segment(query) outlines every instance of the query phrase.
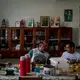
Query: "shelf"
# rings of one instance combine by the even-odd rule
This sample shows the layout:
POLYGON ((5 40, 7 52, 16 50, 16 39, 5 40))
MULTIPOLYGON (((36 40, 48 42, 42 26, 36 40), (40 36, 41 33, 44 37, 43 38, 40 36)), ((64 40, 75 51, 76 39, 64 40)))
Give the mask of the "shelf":
POLYGON ((28 45, 32 44, 34 43, 24 43, 28 45))
POLYGON ((14 41, 19 41, 21 39, 11 39, 14 41))
POLYGON ((36 37, 45 37, 45 35, 36 35, 36 37))
POLYGON ((60 39, 49 39, 49 41, 58 41, 60 39))
POLYGON ((6 38, 2 39, 2 37, 0 40, 5 40, 5 41, 9 39, 4 39, 6 38))
POLYGON ((1 45, 0 46, 5 46, 7 45, 3 44, 1 45))
POLYGON ((34 35, 24 35, 24 37, 30 37, 28 36, 32 37, 34 35))
POLYGON ((70 40, 70 38, 62 38, 59 40, 70 40))
MULTIPOLYGON (((68 38, 61 38, 60 40, 65 40, 63 41, 67 40, 71 40, 68 38)), ((49 39, 49 41, 57 41, 60 39, 49 39)))

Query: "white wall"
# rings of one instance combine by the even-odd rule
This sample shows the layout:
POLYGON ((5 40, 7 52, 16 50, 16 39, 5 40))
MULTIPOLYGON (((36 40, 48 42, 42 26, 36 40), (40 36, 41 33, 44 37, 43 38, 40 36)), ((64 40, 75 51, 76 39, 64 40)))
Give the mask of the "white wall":
POLYGON ((0 21, 4 18, 8 19, 10 24, 10 28, 11 27, 15 26, 15 21, 20 20, 23 18, 26 19, 29 17, 32 17, 36 20, 34 21, 38 21, 40 20, 40 16, 46 16, 44 15, 48 16, 52 16, 50 17, 56 16, 60 16, 61 20, 61 23, 64 22, 64 9, 73 9, 73 20, 72 22, 68 22, 66 23, 65 21, 65 26, 70 26, 74 28, 73 31, 73 40, 76 44, 76 45, 80 44, 79 31, 79 7, 80 1, 78 0, 0 0, 0 21))

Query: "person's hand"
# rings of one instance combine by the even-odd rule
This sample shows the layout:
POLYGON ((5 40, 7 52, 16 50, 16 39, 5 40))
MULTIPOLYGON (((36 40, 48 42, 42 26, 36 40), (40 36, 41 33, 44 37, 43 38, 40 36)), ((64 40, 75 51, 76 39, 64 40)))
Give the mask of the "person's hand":
POLYGON ((66 61, 70 64, 76 63, 78 61, 75 59, 68 59, 70 58, 66 59, 69 61, 66 61))
POLYGON ((67 63, 70 63, 70 58, 67 58, 67 63))
POLYGON ((77 63, 80 63, 80 60, 77 60, 77 63))
POLYGON ((71 59, 70 62, 71 64, 76 63, 76 60, 75 59, 71 59))
POLYGON ((71 64, 73 64, 77 62, 75 59, 71 59, 67 61, 71 64))

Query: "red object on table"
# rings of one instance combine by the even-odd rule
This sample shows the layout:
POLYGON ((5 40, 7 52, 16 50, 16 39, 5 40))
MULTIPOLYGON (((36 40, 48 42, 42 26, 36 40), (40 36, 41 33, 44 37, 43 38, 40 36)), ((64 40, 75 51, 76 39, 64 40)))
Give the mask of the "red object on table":
POLYGON ((26 61, 26 73, 29 73, 30 71, 30 57, 27 55, 25 55, 26 61))
POLYGON ((25 56, 21 56, 20 59, 20 76, 25 76, 26 74, 26 61, 25 56))

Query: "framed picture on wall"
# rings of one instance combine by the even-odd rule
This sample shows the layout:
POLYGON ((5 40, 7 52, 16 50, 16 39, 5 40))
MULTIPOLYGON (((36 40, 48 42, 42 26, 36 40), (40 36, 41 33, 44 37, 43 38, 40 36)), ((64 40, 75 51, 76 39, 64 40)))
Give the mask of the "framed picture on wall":
POLYGON ((40 21, 41 27, 49 27, 50 21, 50 17, 48 16, 40 16, 40 21))
POLYGON ((69 22, 71 22, 73 18, 73 10, 71 9, 65 9, 64 12, 64 21, 69 22))
POLYGON ((26 23, 28 24, 25 26, 29 27, 33 27, 34 25, 34 19, 32 18, 28 18, 26 23))
POLYGON ((15 27, 20 27, 20 21, 16 21, 15 23, 15 27))

